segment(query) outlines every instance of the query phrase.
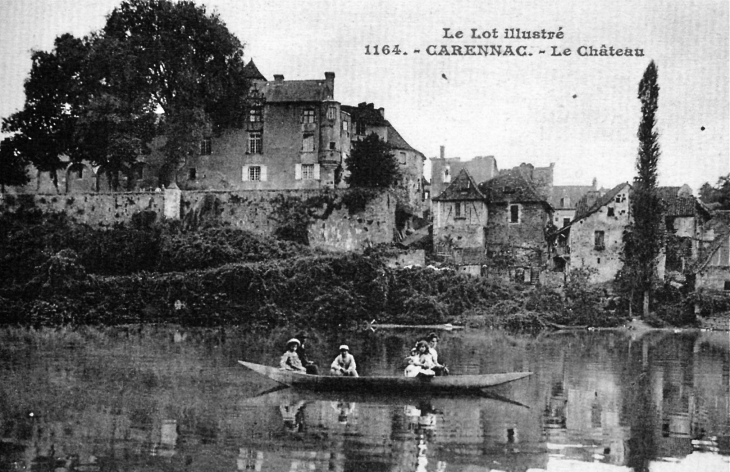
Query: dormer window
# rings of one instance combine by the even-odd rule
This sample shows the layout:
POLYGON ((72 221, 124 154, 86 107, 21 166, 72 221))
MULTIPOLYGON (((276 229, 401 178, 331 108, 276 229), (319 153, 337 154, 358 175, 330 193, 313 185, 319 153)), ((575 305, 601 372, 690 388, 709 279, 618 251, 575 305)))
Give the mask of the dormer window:
POLYGON ((200 146, 200 154, 203 155, 211 155, 212 153, 212 147, 211 138, 205 138, 201 141, 200 146))
POLYGON ((337 108, 334 106, 329 106, 327 110, 327 119, 330 120, 335 120, 336 118, 337 112, 337 108))

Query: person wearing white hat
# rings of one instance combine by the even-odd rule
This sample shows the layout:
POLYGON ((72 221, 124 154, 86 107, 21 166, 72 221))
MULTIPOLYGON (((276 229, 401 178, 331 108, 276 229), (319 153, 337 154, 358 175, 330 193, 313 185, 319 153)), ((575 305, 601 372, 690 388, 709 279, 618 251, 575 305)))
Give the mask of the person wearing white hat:
POLYGON ((331 364, 331 375, 340 376, 346 376, 359 377, 354 357, 349 352, 349 347, 343 344, 339 347, 340 353, 331 364))
POLYGON ((280 362, 280 369, 306 373, 306 369, 302 364, 296 352, 297 348, 301 343, 296 338, 292 338, 287 343, 287 351, 282 356, 280 362))

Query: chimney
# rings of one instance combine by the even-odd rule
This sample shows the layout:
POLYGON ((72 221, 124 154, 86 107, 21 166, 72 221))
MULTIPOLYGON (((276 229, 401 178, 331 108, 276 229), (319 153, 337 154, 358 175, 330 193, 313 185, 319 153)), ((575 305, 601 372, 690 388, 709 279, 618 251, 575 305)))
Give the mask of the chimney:
POLYGON ((440 157, 442 160, 445 156, 445 146, 441 145, 443 146, 440 146, 440 157))
POLYGON ((378 110, 382 118, 383 117, 384 119, 384 108, 382 107, 381 106, 378 110))
POLYGON ((335 73, 333 72, 325 72, 325 83, 326 87, 330 90, 331 96, 330 98, 334 98, 334 85, 335 73))
POLYGON ((274 77, 274 79, 276 83, 280 83, 284 81, 284 75, 279 74, 275 74, 274 77))

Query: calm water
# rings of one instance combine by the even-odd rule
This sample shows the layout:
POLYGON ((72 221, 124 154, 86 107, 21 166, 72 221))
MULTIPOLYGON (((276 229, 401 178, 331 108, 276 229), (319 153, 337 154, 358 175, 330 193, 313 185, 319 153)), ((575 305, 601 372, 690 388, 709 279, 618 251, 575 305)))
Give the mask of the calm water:
MULTIPOLYGON (((287 390, 256 396, 275 385, 238 366, 237 359, 274 364, 290 332, 249 333, 238 329, 186 329, 169 327, 89 328, 54 330, 0 329, 0 470, 77 471, 381 471, 681 471, 730 471, 730 339, 728 333, 651 333, 638 338, 619 332, 546 333, 536 337, 493 331, 442 332, 440 355, 455 373, 534 371, 530 378, 493 389, 500 398, 319 395, 287 390)), ((321 366, 330 364, 340 343, 348 342, 363 375, 400 374, 407 347, 425 331, 380 330, 337 334, 311 333, 308 349, 321 366)))

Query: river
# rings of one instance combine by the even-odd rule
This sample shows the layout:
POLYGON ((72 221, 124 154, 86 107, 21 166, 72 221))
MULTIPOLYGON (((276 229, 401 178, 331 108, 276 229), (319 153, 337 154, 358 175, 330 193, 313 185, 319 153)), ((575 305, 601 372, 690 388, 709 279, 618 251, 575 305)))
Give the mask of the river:
MULTIPOLYGON (((379 471, 479 472, 494 471, 729 471, 730 463, 730 335, 726 332, 562 332, 525 335, 493 330, 440 331, 439 357, 450 366, 452 374, 532 371, 531 377, 492 389, 491 397, 411 397, 407 395, 315 395, 288 389, 259 395, 276 385, 238 365, 237 359, 275 365, 291 333, 280 330, 252 333, 240 328, 203 329, 168 326, 44 329, 0 328, 0 470, 73 471, 379 471)), ((309 332, 308 352, 324 368, 334 359, 339 343, 348 343, 362 375, 400 374, 409 345, 429 331, 377 329, 354 332, 309 332)))

